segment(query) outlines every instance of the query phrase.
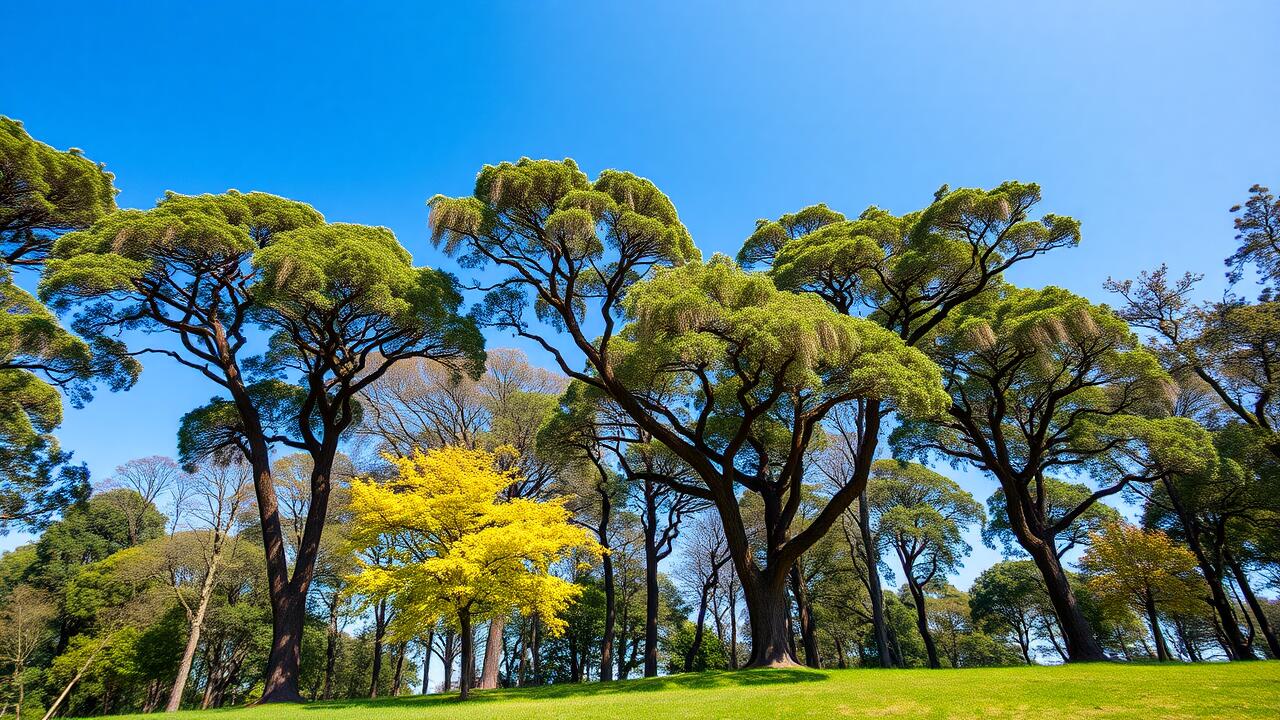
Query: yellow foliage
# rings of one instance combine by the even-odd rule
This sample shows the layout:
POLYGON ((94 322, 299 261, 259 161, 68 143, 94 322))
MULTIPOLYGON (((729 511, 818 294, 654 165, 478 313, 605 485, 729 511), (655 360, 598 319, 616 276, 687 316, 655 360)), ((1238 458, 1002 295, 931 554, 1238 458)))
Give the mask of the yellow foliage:
POLYGON ((456 626, 461 615, 473 621, 496 618, 517 610, 527 615, 536 612, 550 634, 564 630, 563 612, 581 591, 579 587, 551 573, 551 566, 577 552, 597 556, 602 551, 585 530, 572 524, 562 500, 541 502, 525 499, 503 500, 500 493, 520 479, 516 470, 498 470, 500 458, 483 450, 446 447, 403 457, 389 457, 399 471, 395 478, 385 482, 357 478, 352 485, 352 542, 356 550, 379 548, 380 564, 360 563, 359 571, 351 579, 353 592, 366 598, 389 599, 398 612, 399 626, 420 629, 441 619, 456 626))

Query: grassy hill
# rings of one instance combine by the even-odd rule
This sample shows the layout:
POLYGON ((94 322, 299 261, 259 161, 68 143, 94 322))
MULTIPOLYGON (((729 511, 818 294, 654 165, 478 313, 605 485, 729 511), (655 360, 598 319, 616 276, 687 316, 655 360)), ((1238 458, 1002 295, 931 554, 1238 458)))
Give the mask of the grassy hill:
POLYGON ((1083 718, 1140 718, 1144 720, 1187 718, 1280 718, 1280 661, 1202 665, 1100 664, 1086 666, 887 671, 871 670, 815 671, 805 669, 693 674, 633 681, 479 692, 467 703, 458 703, 452 695, 414 696, 372 701, 350 701, 179 713, 181 720, 272 720, 276 718, 412 720, 607 720, 747 718, 794 720, 800 718, 1018 718, 1060 720, 1083 718))

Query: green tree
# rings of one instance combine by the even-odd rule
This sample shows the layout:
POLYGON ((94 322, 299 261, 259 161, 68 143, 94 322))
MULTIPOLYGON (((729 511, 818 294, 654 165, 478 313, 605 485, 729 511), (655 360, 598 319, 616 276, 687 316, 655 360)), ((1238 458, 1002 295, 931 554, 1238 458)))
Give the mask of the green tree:
MULTIPOLYGON (((1055 524, 1084 504, 1084 511, 1076 514, 1073 520, 1056 536, 1056 546, 1059 559, 1075 548, 1087 545, 1091 535, 1100 531, 1106 524, 1120 520, 1120 513, 1113 506, 1089 501, 1094 491, 1082 483, 1074 483, 1046 476, 1041 483, 1044 514, 1049 523, 1055 524)), ((1003 489, 997 489, 988 499, 987 503, 990 520, 983 529, 984 544, 994 548, 998 546, 1007 557, 1022 553, 1022 549, 1009 524, 1006 498, 1003 489)))
POLYGON ((1105 656, 1086 617, 1081 613, 1059 556, 1059 537, 1097 502, 1136 484, 1203 470, 1216 456, 1209 434, 1192 420, 1169 416, 1172 382, 1152 354, 1143 349, 1125 322, 1104 306, 1097 306, 1062 289, 1024 290, 1006 286, 999 294, 974 301, 955 312, 939 328, 934 351, 953 401, 946 420, 938 422, 906 422, 894 432, 895 447, 901 455, 942 456, 992 473, 1005 496, 1005 513, 1010 531, 1041 570, 1063 634, 1071 661, 1102 660, 1105 656), (1085 472, 1102 486, 1056 518, 1050 515, 1046 479, 1057 470, 1085 472))
POLYGON ((1053 613, 1036 564, 1029 560, 1001 561, 983 571, 975 580, 969 594, 971 616, 980 628, 990 635, 1008 637, 1015 642, 1025 663, 1032 664, 1032 643, 1046 615, 1053 613))
POLYGON ((496 266, 497 272, 479 312, 486 323, 534 340, 554 357, 563 372, 613 400, 634 422, 691 467, 708 489, 697 494, 714 502, 723 522, 751 617, 753 665, 793 664, 786 632, 786 587, 792 563, 827 531, 862 489, 856 483, 832 497, 826 509, 802 533, 788 533, 800 500, 805 453, 817 427, 833 407, 862 398, 881 398, 905 413, 936 412, 940 399, 929 362, 871 323, 837 315, 816 298, 777 291, 769 280, 744 272, 726 258, 704 264, 669 199, 650 182, 625 172, 605 171, 592 183, 574 163, 526 160, 482 168, 472 197, 431 199, 433 238, 470 267, 496 266), (739 488, 766 496, 770 533, 764 558, 753 555, 738 507, 739 488), (573 350, 566 355, 543 327, 566 335, 573 350), (666 403, 668 388, 677 385, 689 387, 666 403), (530 309, 542 323, 533 327, 530 309), (584 357, 587 371, 573 357, 584 357))
POLYGON ((43 265, 52 242, 63 232, 84 228, 115 208, 113 176, 75 150, 59 151, 30 137, 20 123, 0 115, 0 533, 15 525, 38 530, 55 512, 88 494, 86 470, 69 464, 71 454, 61 449, 52 432, 62 423, 63 409, 59 389, 75 408, 90 400, 96 383, 105 382, 113 391, 129 387, 137 377, 138 364, 111 338, 98 338, 89 344, 60 325, 52 313, 16 283, 15 270, 43 265))
POLYGON ((143 330, 153 343, 135 352, 162 354, 200 373, 227 394, 185 416, 178 440, 186 464, 220 453, 238 450, 253 469, 274 621, 274 637, 263 701, 299 701, 298 676, 305 607, 332 487, 331 476, 342 435, 359 420, 358 394, 397 362, 423 357, 457 362, 462 370, 475 373, 482 359, 482 341, 473 324, 456 314, 461 300, 449 275, 412 264, 412 258, 386 228, 328 223, 308 205, 265 194, 229 192, 221 195, 185 196, 170 193, 150 211, 116 211, 82 231, 66 234, 54 246, 39 290, 58 308, 78 307, 77 326, 93 338, 127 327, 143 330), (303 539, 292 559, 288 555, 271 476, 270 447, 277 444, 302 450, 313 457, 310 503, 303 539), (267 347, 261 357, 244 357, 254 339, 267 347))
POLYGON ((930 668, 941 668, 938 650, 931 630, 926 597, 930 590, 945 585, 946 576, 958 568, 971 548, 963 539, 962 533, 974 525, 983 526, 985 518, 981 505, 955 482, 921 465, 885 460, 875 463, 867 492, 878 539, 896 554, 903 571, 903 577, 915 605, 918 630, 924 642, 930 668))
MULTIPOLYGON (((998 290, 1003 274, 1014 266, 1058 248, 1074 246, 1080 242, 1079 223, 1072 218, 1050 214, 1034 219, 1031 212, 1043 201, 1039 185, 1010 181, 990 189, 940 187, 928 208, 899 217, 872 205, 853 221, 823 205, 812 206, 772 221, 760 220, 737 257, 745 266, 766 265, 778 288, 818 294, 840 313, 863 315, 892 331, 909 346, 927 348, 935 330, 957 307, 998 290)), ((879 428, 893 408, 873 398, 847 413, 847 421, 835 423, 847 449, 845 482, 857 487, 865 482, 879 442, 879 428)), ((876 543, 865 537, 874 633, 882 665, 891 662, 875 554, 876 543)), ((866 503, 863 497, 858 503, 864 517, 866 503)))

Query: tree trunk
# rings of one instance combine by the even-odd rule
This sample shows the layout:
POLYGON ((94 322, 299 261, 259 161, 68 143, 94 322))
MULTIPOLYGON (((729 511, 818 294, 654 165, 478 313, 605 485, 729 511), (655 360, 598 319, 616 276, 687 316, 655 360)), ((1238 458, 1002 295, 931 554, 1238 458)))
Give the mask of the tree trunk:
POLYGON ((683 665, 684 672, 692 672, 694 662, 702 645, 705 627, 706 616, 710 595, 719 579, 714 571, 703 585, 699 600, 699 605, 696 617, 694 638, 684 658, 683 665))
POLYGON ((908 574, 907 579, 909 590, 915 603, 917 626, 918 630, 924 643, 927 655, 928 666, 933 669, 940 669, 940 663, 935 641, 929 627, 926 605, 926 596, 922 588, 908 574))
POLYGON ((429 683, 431 658, 433 653, 434 637, 434 632, 429 630, 425 644, 425 650, 423 658, 423 669, 421 694, 425 695, 430 693, 430 687, 429 683))
POLYGON ((505 618, 496 618, 489 623, 481 675, 477 688, 482 689, 494 689, 498 687, 499 675, 499 665, 501 658, 501 648, 505 622, 505 618))
POLYGON ((1158 661, 1167 662, 1170 658, 1166 643, 1160 623, 1159 617, 1152 593, 1148 590, 1144 597, 1144 605, 1150 627, 1158 661))
POLYGON ((798 663, 789 648, 791 639, 789 629, 789 603, 786 590, 786 573, 774 573, 771 579, 753 567, 749 567, 739 572, 749 616, 752 651, 747 667, 796 667, 798 663))
POLYGON ((321 698, 329 701, 333 696, 333 681, 336 669, 337 642, 339 637, 338 626, 338 595, 335 590, 334 598, 329 607, 329 613, 327 630, 326 661, 321 698))
POLYGON ((602 578, 605 596, 605 617, 600 656, 599 677, 600 681, 611 681, 613 677, 613 655, 616 627, 616 590, 612 557, 609 551, 609 527, 611 512, 611 502, 607 491, 601 490, 601 517, 597 532, 598 540, 605 551, 602 560, 602 578))
POLYGON ((459 682, 460 699, 465 700, 469 698, 471 689, 475 679, 475 662, 474 635, 469 611, 461 610, 458 614, 459 626, 461 641, 461 662, 459 682))
POLYGON ((646 603, 644 661, 643 677, 655 677, 658 673, 658 612, 659 608, 658 563, 654 523, 657 514, 650 511, 650 523, 645 530, 645 569, 646 603))
POLYGON ((1106 656, 1098 642, 1091 624, 1084 616, 1052 544, 1047 542, 1023 542, 1023 546, 1033 558, 1043 577, 1048 595, 1054 608, 1066 647, 1066 661, 1071 662, 1106 661, 1106 656))
POLYGON ((1218 618, 1218 627, 1224 641, 1224 648, 1231 660, 1251 660, 1256 658, 1241 633, 1230 602, 1223 589, 1223 579, 1218 565, 1213 562, 1200 538, 1200 523, 1186 509, 1176 485, 1166 478, 1164 484, 1170 503, 1182 526, 1185 541, 1196 558, 1210 592, 1210 605, 1214 607, 1218 618))
POLYGON ((891 652, 885 615, 883 594, 880 576, 878 571, 879 555, 872 535, 868 501, 865 490, 859 496, 858 505, 860 533, 864 550, 867 578, 867 583, 872 613, 873 639, 877 649, 879 663, 882 668, 891 668, 895 666, 891 652))
POLYGON ((284 702, 302 702, 303 698, 298 689, 298 681, 300 666, 300 647, 305 617, 305 591, 299 592, 286 588, 280 588, 272 592, 273 636, 272 645, 268 659, 264 692, 259 703, 284 702))
POLYGON ((805 656, 805 663, 808 667, 821 668, 821 663, 816 634, 816 623, 808 600, 807 589, 801 568, 801 561, 797 560, 792 566, 789 572, 789 577, 797 611, 798 620, 805 656))
POLYGON ((374 617, 375 621, 371 680, 368 695, 371 698, 378 698, 378 687, 382 665, 383 643, 386 630, 386 599, 378 601, 375 607, 374 617))
POLYGON ((1179 640, 1190 662, 1200 662, 1198 650, 1190 637, 1182 620, 1175 620, 1174 625, 1175 631, 1179 640))
POLYGON ((199 643, 205 617, 215 586, 217 568, 219 564, 221 552, 221 536, 214 538, 212 556, 201 589, 200 597, 197 608, 191 619, 191 626, 187 641, 165 709, 166 712, 173 712, 179 709, 185 688, 199 643))
POLYGON ((1280 643, 1267 615, 1264 609, 1254 593, 1248 580, 1247 574, 1236 558, 1229 551, 1225 551, 1224 556, 1233 574, 1247 604, 1266 642, 1271 655, 1273 659, 1280 659, 1280 643))
POLYGON ((401 643, 397 649, 397 657, 391 692, 392 697, 398 696, 402 687, 403 677, 404 662, 407 649, 407 643, 401 643))

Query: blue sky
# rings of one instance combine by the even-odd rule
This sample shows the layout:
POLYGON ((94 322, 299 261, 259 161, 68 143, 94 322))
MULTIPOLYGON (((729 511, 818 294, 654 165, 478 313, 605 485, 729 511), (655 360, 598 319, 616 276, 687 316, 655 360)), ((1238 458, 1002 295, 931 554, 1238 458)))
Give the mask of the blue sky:
MULTIPOLYGON (((611 166, 648 176, 670 195, 704 254, 735 251, 756 221, 820 201, 853 215, 872 203, 900 213, 925 206, 938 186, 990 186, 1006 179, 1037 181, 1044 187, 1043 211, 1076 216, 1083 222, 1083 244, 1027 265, 1010 278, 1024 285, 1058 284, 1100 300, 1106 276, 1127 277, 1161 262, 1206 273, 1205 293, 1222 291, 1222 261, 1232 246, 1230 208, 1254 182, 1280 184, 1280 135, 1276 134, 1280 4, 1268 3, 896 3, 891 10, 858 3, 474 3, 453 7, 424 3, 13 3, 4 9, 9 67, 0 86, 0 113, 23 120, 33 136, 58 147, 78 146, 116 173, 124 207, 149 207, 167 189, 188 193, 263 190, 310 202, 330 219, 390 226, 420 262, 458 271, 427 243, 425 199, 436 193, 467 194, 480 164, 521 157, 574 157, 590 175, 611 166)), ((103 394, 85 410, 70 410, 59 436, 99 478, 132 456, 174 453, 176 419, 215 392, 207 382, 160 359, 150 359, 139 386, 126 394, 103 394)), ((995 557, 978 547, 961 584, 995 557)), ((984 499, 993 485, 967 473, 965 486, 984 499)), ((2 549, 22 538, 0 538, 2 549)))

